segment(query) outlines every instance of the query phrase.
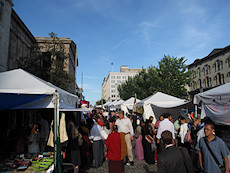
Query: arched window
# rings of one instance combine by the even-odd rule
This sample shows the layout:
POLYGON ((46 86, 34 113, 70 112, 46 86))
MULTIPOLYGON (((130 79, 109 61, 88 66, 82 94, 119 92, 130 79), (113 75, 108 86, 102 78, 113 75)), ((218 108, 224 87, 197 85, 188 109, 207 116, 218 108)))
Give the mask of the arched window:
POLYGON ((200 78, 198 81, 199 88, 202 88, 202 83, 200 78))
POLYGON ((199 77, 201 77, 201 73, 200 66, 197 70, 199 77))
POLYGON ((217 76, 216 76, 212 79, 215 81, 215 85, 218 85, 217 80, 217 76))
POLYGON ((216 71, 216 63, 214 63, 213 66, 215 73, 216 71))
POLYGON ((206 83, 206 79, 204 79, 203 82, 205 89, 207 87, 206 83))
POLYGON ((224 74, 221 75, 222 83, 223 85, 225 83, 224 78, 224 74))
POLYGON ((194 82, 194 90, 197 89, 197 84, 198 83, 194 82))
POLYGON ((229 77, 230 77, 230 72, 228 72, 226 76, 229 77))

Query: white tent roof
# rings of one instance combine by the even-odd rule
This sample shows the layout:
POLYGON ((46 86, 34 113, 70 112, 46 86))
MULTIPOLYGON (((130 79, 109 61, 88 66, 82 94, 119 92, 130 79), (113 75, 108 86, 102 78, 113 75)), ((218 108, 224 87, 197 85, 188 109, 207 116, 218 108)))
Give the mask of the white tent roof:
POLYGON ((124 101, 125 100, 120 100, 113 104, 114 106, 118 106, 122 104, 124 101))
POLYGON ((102 106, 107 106, 112 102, 107 102, 102 106))
POLYGON ((112 106, 118 102, 116 99, 115 101, 114 101, 107 105, 110 106, 108 107, 112 106))
MULTIPOLYGON (((12 71, 1 72, 0 75, 0 99, 1 97, 5 99, 11 97, 3 97, 7 94, 9 94, 18 100, 22 100, 26 97, 34 97, 39 95, 43 95, 43 96, 35 99, 31 99, 31 100, 27 102, 22 104, 18 103, 12 107, 12 106, 8 108, 12 109, 21 109, 44 108, 52 108, 54 107, 53 100, 53 95, 56 91, 59 95, 59 107, 65 109, 71 108, 75 108, 76 106, 76 102, 79 100, 77 96, 67 92, 57 87, 52 84, 41 79, 21 69, 10 70, 12 71)), ((12 103, 15 100, 11 100, 12 103)))
POLYGON ((141 106, 149 104, 151 104, 160 108, 172 108, 184 105, 185 104, 189 103, 188 101, 181 99, 178 98, 167 94, 165 94, 161 92, 157 92, 157 93, 150 96, 144 99, 138 103, 137 104, 137 105, 141 106))
POLYGON ((196 94, 194 97, 194 104, 198 104, 202 101, 204 103, 211 103, 214 99, 217 103, 221 104, 228 103, 230 100, 230 82, 228 83, 227 83, 218 87, 214 88, 202 93, 196 94))
MULTIPOLYGON (((130 105, 133 105, 134 103, 135 98, 133 97, 130 98, 122 103, 122 105, 128 105, 126 106, 130 105)), ((136 103, 140 102, 142 100, 136 99, 136 103)))

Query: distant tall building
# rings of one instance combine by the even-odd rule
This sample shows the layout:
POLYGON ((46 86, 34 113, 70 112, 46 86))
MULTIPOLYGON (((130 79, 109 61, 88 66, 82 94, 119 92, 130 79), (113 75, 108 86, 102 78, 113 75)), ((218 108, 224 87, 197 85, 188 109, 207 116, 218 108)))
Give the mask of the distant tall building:
POLYGON ((111 102, 116 100, 120 100, 121 99, 117 88, 118 88, 119 85, 125 82, 128 78, 129 77, 133 77, 139 73, 142 69, 129 69, 128 66, 121 66, 120 68, 120 72, 110 72, 107 77, 104 78, 102 85, 102 98, 106 100, 106 102, 110 101, 111 102))
POLYGON ((230 44, 229 46, 222 48, 215 49, 207 56, 201 59, 196 59, 193 63, 189 65, 189 69, 191 72, 192 82, 191 82, 189 87, 188 92, 191 98, 192 99, 195 94, 202 92, 223 84, 230 82, 230 44))

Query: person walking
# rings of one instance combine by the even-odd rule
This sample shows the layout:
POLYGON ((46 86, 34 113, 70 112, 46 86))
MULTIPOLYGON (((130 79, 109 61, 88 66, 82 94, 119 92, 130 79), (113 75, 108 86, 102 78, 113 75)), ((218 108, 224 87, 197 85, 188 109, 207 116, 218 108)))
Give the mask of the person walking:
POLYGON ((225 173, 229 173, 229 167, 228 156, 230 153, 224 141, 217 136, 215 134, 215 124, 212 122, 207 122, 205 125, 204 129, 205 133, 205 137, 202 137, 199 141, 196 146, 196 150, 199 151, 199 160, 200 168, 204 171, 208 173, 222 173, 224 172, 220 170, 225 167, 225 173))
POLYGON ((166 113, 163 114, 164 120, 162 120, 159 124, 159 126, 157 132, 157 152, 160 153, 163 149, 164 151, 164 146, 161 142, 161 140, 160 142, 162 132, 166 131, 167 130, 171 132, 173 136, 173 144, 175 144, 174 142, 175 136, 174 129, 174 125, 169 119, 170 114, 166 113))
POLYGON ((125 135, 125 140, 127 147, 128 157, 129 161, 132 166, 134 165, 133 159, 133 155, 131 141, 132 140, 134 139, 134 134, 132 124, 130 119, 124 116, 124 110, 123 112, 122 110, 118 112, 119 119, 116 120, 115 125, 119 126, 118 127, 118 131, 120 134, 122 131, 125 135))
POLYGON ((92 121, 92 118, 89 122, 92 127, 90 131, 89 138, 92 142, 92 146, 94 162, 92 165, 92 167, 97 168, 100 166, 102 166, 104 158, 103 157, 104 150, 103 149, 103 143, 101 135, 101 129, 100 125, 98 125, 94 119, 92 121))
POLYGON ((162 143, 164 144, 165 148, 165 150, 158 154, 157 163, 157 172, 160 173, 191 173, 195 172, 193 170, 192 162, 188 152, 186 148, 179 148, 173 145, 173 134, 169 131, 167 130, 162 133, 161 136, 162 143))
POLYGON ((149 120, 146 120, 145 124, 142 129, 142 137, 143 135, 142 141, 144 152, 144 158, 146 162, 146 163, 150 164, 154 164, 155 162, 154 158, 155 152, 155 148, 152 147, 153 142, 155 142, 154 139, 154 135, 153 130, 151 124, 153 123, 149 120), (148 140, 151 139, 153 140, 148 140))
POLYGON ((120 173, 124 172, 124 165, 121 159, 121 140, 119 132, 118 134, 118 129, 116 125, 113 125, 112 133, 109 134, 108 137, 105 142, 106 146, 106 156, 109 160, 108 165, 109 169, 109 173, 120 173))

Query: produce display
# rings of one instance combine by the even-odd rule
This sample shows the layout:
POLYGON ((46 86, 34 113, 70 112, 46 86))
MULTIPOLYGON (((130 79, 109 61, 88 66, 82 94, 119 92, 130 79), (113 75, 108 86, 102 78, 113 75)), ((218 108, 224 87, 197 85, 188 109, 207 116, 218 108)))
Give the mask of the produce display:
POLYGON ((47 170, 53 164, 54 160, 53 158, 53 154, 49 153, 44 153, 42 154, 25 154, 18 155, 14 158, 9 159, 0 164, 0 172, 11 171, 15 171, 13 170, 20 171, 26 171, 29 167, 30 171, 41 172, 47 170))

